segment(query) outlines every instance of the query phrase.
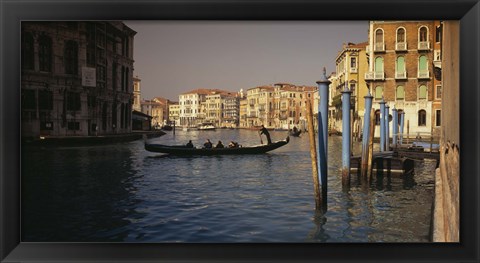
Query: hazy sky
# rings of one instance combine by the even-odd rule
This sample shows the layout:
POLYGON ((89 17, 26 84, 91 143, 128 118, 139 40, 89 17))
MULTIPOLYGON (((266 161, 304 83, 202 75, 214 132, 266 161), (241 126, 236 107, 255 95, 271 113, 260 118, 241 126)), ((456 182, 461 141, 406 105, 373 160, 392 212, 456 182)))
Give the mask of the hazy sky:
POLYGON ((327 75, 335 71, 335 58, 342 47, 342 43, 360 43, 368 40, 368 21, 363 21, 125 21, 125 24, 137 32, 134 39, 134 75, 141 79, 142 99, 151 99, 158 96, 177 101, 180 93, 199 88, 223 89, 233 91, 246 90, 253 87, 277 83, 288 83, 299 85, 316 86, 316 81, 320 79, 323 67, 326 67, 327 75))

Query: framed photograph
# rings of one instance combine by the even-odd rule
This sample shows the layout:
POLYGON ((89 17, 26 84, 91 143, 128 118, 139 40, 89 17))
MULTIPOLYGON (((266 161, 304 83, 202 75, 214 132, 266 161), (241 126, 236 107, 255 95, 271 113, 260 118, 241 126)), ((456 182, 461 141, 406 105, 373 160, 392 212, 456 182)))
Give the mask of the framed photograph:
POLYGON ((439 0, 425 2, 359 1, 128 1, 61 1, 3 2, 1 70, 1 188, 0 261, 5 262, 41 261, 82 262, 117 261, 135 262, 204 261, 365 261, 447 261, 478 262, 478 130, 479 2, 439 0), (376 173, 369 182, 363 174, 363 159, 369 140, 374 141, 372 170, 376 173))

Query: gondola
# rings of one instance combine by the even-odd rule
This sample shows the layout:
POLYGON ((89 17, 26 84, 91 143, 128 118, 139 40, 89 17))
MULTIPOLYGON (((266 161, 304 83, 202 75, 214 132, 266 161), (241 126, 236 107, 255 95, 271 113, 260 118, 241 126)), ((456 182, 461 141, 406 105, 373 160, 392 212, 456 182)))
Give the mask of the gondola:
POLYGON ((289 131, 290 136, 297 137, 299 137, 301 133, 301 130, 297 130, 297 131, 290 130, 290 133, 289 131))
POLYGON ((145 141, 145 149, 151 152, 164 153, 174 155, 222 155, 245 154, 260 154, 268 152, 276 149, 285 145, 290 141, 288 135, 285 140, 276 141, 270 144, 250 146, 231 148, 214 148, 210 149, 200 148, 190 148, 184 145, 176 145, 172 146, 159 144, 150 144, 145 141))

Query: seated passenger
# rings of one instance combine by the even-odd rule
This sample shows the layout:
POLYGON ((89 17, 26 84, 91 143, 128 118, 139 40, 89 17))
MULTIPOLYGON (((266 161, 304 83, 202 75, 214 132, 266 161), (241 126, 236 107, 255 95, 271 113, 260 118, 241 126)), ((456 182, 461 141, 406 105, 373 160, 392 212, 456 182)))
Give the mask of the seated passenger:
POLYGON ((219 140, 215 148, 224 148, 224 146, 222 142, 220 141, 219 140))
POLYGON ((204 144, 204 148, 211 149, 212 148, 212 144, 210 140, 208 138, 204 144))
POLYGON ((192 148, 194 147, 192 142, 190 139, 189 141, 186 145, 187 147, 192 148))
POLYGON ((230 148, 237 148, 239 146, 237 142, 231 141, 228 146, 230 148))

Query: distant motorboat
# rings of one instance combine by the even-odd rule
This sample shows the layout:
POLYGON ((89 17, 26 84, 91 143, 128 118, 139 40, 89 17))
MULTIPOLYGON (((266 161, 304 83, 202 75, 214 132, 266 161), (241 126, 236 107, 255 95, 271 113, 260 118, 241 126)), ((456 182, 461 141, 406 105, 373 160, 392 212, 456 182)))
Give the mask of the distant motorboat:
POLYGON ((203 123, 198 126, 198 130, 214 130, 217 128, 211 123, 203 123))

